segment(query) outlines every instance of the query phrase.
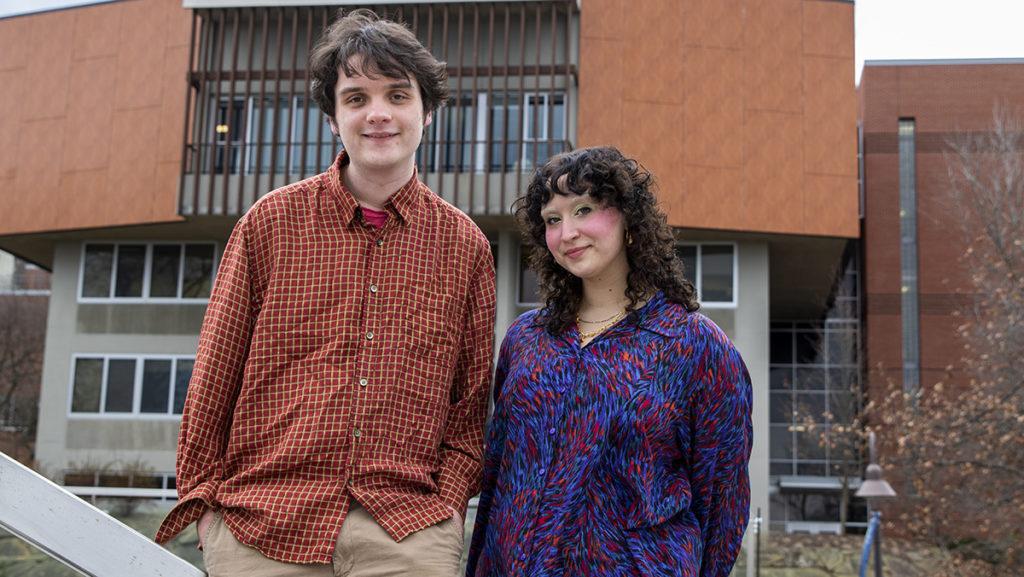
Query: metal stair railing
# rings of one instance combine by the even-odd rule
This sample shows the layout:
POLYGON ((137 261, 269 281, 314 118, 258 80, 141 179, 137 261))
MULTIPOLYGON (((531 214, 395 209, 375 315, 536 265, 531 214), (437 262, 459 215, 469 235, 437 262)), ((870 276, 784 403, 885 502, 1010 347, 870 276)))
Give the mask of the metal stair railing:
POLYGON ((0 453, 0 526, 61 562, 89 577, 204 577, 202 571, 126 525, 4 454, 0 453))

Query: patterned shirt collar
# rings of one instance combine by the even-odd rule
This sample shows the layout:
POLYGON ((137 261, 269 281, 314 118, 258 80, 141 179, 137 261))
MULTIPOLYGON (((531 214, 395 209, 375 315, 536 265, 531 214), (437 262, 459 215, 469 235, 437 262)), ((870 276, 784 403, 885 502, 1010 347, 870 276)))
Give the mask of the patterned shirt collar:
MULTIPOLYGON (((418 179, 418 171, 415 167, 412 176, 402 187, 388 198, 384 208, 389 212, 397 216, 400 222, 407 224, 413 221, 422 208, 424 199, 424 192, 418 179)), ((355 221, 359 205, 353 194, 345 185, 342 178, 342 172, 349 163, 347 153, 343 150, 325 174, 325 185, 331 194, 337 199, 341 211, 342 221, 349 225, 355 221)))
POLYGON ((686 324, 685 320, 687 315, 685 308, 678 306, 668 300, 660 290, 642 307, 637 311, 639 316, 638 323, 639 328, 668 337, 679 337, 684 333, 686 324))

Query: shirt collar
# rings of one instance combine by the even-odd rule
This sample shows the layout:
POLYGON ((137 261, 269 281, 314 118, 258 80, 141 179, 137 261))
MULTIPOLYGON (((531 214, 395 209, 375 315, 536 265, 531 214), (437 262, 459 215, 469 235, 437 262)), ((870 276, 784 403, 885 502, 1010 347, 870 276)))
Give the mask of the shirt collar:
POLYGON ((683 306, 669 302, 660 290, 642 307, 637 312, 639 317, 637 325, 640 329, 650 331, 666 337, 677 337, 683 334, 688 323, 686 318, 688 314, 683 306))
MULTIPOLYGON (((326 173, 326 187, 337 200, 341 211, 342 221, 350 225, 355 219, 359 205, 353 194, 344 184, 342 177, 343 170, 350 163, 347 154, 343 149, 326 173)), ((424 196, 418 177, 418 171, 415 167, 412 176, 402 187, 388 198, 384 208, 393 213, 403 222, 408 223, 412 221, 421 208, 424 201, 424 196)))

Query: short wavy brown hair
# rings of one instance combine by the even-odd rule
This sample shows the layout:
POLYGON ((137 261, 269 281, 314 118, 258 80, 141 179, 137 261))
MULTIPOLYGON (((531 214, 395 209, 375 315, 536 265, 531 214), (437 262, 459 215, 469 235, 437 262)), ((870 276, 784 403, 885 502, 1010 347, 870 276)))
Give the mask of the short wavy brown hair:
POLYGON ((435 58, 419 41, 411 30, 402 24, 381 18, 370 9, 358 9, 346 14, 339 10, 338 19, 327 28, 310 53, 311 95, 323 113, 333 118, 335 112, 335 90, 340 70, 347 76, 361 75, 368 78, 414 78, 418 84, 425 114, 435 111, 447 101, 449 92, 446 65, 435 58))
POLYGON ((664 214, 657 206, 652 175, 635 160, 627 158, 615 147, 595 147, 580 149, 555 156, 536 171, 525 193, 514 202, 513 209, 526 245, 530 251, 530 266, 538 275, 545 308, 540 318, 550 333, 559 334, 575 322, 582 298, 582 281, 558 265, 545 243, 545 224, 540 211, 554 195, 587 194, 602 204, 619 209, 624 216, 628 238, 633 240, 626 247, 628 266, 626 297, 630 300, 626 310, 634 310, 655 292, 662 291, 667 299, 683 306, 691 312, 699 309, 695 287, 683 275, 682 263, 675 250, 676 240, 664 214))

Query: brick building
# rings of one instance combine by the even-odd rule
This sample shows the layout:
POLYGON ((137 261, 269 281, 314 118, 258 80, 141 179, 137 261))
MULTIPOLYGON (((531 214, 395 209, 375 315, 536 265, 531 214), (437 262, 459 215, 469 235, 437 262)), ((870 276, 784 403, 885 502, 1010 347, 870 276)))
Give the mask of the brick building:
POLYGON ((869 388, 878 390, 888 378, 909 390, 947 380, 947 367, 953 384, 966 382, 961 359, 964 349, 955 329, 964 321, 955 314, 972 306, 974 289, 961 260, 968 246, 960 226, 963 219, 951 193, 948 162, 949 144, 957 135, 990 132, 996 106, 1018 115, 1024 110, 1024 60, 936 60, 932 61, 868 61, 865 66, 859 94, 863 132, 865 210, 863 240, 865 280, 865 350, 869 388))

